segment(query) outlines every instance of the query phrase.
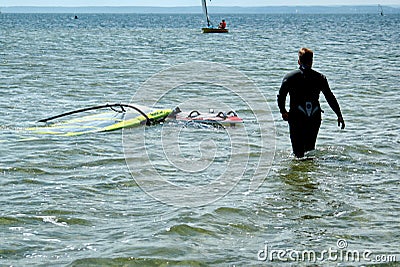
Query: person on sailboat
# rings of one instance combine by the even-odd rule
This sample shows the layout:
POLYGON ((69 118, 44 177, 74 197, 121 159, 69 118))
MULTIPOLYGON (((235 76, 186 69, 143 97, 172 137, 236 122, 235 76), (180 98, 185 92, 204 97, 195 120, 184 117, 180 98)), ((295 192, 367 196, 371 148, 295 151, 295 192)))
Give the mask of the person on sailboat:
POLYGON ((219 29, 225 29, 227 25, 227 24, 224 19, 220 22, 219 27, 219 29))
POLYGON ((329 105, 336 114, 338 124, 343 130, 346 126, 342 116, 341 110, 337 101, 328 84, 326 77, 322 74, 312 69, 313 57, 313 51, 307 48, 301 48, 298 53, 298 59, 299 69, 291 72, 284 77, 277 98, 278 106, 283 120, 288 121, 289 125, 290 137, 294 154, 298 158, 302 158, 307 151, 314 150, 317 137, 321 122, 321 112, 323 112, 320 107, 319 98, 320 92, 323 93, 329 105), (286 109, 285 102, 288 93, 290 96, 290 108, 289 113, 286 109))

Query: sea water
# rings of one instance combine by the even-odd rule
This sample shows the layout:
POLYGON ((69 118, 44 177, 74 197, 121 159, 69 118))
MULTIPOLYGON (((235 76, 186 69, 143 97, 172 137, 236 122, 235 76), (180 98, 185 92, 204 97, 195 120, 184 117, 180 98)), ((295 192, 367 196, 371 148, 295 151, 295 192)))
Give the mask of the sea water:
POLYGON ((59 265, 125 265, 238 266, 311 264, 328 265, 400 261, 400 255, 399 142, 400 15, 238 15, 232 14, 216 15, 228 21, 229 34, 202 34, 203 19, 201 15, 123 14, 80 14, 78 20, 71 14, 0 14, 0 125, 1 129, 0 196, 0 264, 18 266, 59 265), (74 137, 40 136, 28 133, 25 128, 37 126, 36 120, 72 110, 107 103, 134 103, 136 99, 149 100, 166 108, 182 105, 187 109, 234 109, 244 120, 244 125, 230 129, 166 123, 149 127, 74 137), (329 83, 341 106, 346 125, 344 130, 338 129, 335 115, 321 95, 323 119, 316 150, 301 162, 292 156, 287 123, 281 120, 275 98, 283 76, 297 67, 297 51, 302 46, 315 50, 314 68, 327 76, 329 83), (159 87, 152 91, 140 89, 155 77, 159 87), (232 86, 220 84, 213 78, 226 76, 232 86), (251 98, 243 89, 250 83, 251 98), (188 68, 176 76, 176 67, 188 68), (259 114, 267 114, 267 120, 261 120, 259 114), (210 72, 201 67, 212 66, 210 72), (240 150, 231 144, 234 139, 240 150))

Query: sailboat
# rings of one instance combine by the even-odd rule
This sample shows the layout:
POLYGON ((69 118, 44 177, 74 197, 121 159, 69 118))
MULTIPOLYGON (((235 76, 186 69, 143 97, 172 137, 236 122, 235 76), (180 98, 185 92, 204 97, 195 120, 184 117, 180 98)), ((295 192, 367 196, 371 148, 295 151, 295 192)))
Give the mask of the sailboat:
POLYGON ((380 10, 380 15, 383 16, 384 14, 383 13, 383 9, 381 5, 378 5, 378 6, 380 10))
POLYGON ((206 17, 207 23, 207 28, 202 28, 203 33, 228 33, 228 29, 224 28, 214 28, 211 22, 209 17, 207 7, 207 3, 206 5, 207 0, 202 0, 202 5, 203 11, 206 17))

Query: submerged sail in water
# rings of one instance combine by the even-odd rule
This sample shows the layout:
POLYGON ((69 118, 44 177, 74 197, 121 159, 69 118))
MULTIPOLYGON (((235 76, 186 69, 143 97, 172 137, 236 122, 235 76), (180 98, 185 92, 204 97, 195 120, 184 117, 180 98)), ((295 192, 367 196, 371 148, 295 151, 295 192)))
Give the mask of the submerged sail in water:
POLYGON ((40 120, 41 123, 46 123, 46 125, 29 128, 26 130, 37 134, 41 134, 67 136, 74 136, 91 133, 100 132, 113 131, 115 130, 149 124, 157 123, 164 120, 173 110, 167 109, 157 109, 136 105, 135 106, 128 104, 107 104, 105 105, 90 107, 68 112, 48 118, 40 120), (68 116, 96 110, 104 109, 109 108, 112 110, 106 112, 87 115, 83 116, 79 116, 69 120, 52 123, 48 123, 51 121, 68 116))

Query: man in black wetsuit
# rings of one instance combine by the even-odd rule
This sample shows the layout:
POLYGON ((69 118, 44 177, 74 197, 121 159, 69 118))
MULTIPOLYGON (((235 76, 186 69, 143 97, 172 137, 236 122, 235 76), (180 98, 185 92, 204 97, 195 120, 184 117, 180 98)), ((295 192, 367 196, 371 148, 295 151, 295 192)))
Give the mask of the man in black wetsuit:
POLYGON ((344 129, 345 125, 339 105, 328 84, 326 77, 318 72, 312 69, 313 57, 313 51, 307 48, 301 48, 298 53, 299 55, 298 61, 299 69, 288 74, 284 77, 277 99, 279 108, 283 119, 289 123, 290 135, 293 151, 296 157, 300 158, 304 156, 305 152, 310 151, 315 149, 316 140, 321 123, 321 112, 323 112, 320 107, 319 98, 320 92, 323 93, 328 103, 337 116, 338 126, 344 129), (289 92, 290 98, 290 109, 288 113, 285 106, 286 97, 289 92))

